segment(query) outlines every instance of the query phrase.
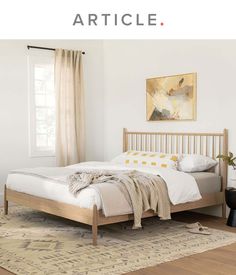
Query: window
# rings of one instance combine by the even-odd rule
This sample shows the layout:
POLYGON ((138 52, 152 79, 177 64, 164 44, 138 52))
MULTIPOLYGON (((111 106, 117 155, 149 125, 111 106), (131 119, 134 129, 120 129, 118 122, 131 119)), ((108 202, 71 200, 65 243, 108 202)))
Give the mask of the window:
POLYGON ((55 101, 54 78, 54 52, 50 52, 37 50, 29 50, 29 99, 30 123, 30 154, 32 157, 47 156, 55 156, 55 101))

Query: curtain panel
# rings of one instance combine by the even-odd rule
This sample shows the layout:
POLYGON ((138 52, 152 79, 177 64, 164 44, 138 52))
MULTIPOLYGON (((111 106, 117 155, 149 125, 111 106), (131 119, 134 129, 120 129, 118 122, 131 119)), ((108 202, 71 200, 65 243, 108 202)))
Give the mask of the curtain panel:
POLYGON ((56 101, 56 160, 57 166, 65 166, 84 161, 85 155, 85 141, 84 134, 85 136, 84 115, 84 94, 83 79, 82 56, 82 51, 77 51, 61 49, 56 49, 55 54, 55 79, 56 101))

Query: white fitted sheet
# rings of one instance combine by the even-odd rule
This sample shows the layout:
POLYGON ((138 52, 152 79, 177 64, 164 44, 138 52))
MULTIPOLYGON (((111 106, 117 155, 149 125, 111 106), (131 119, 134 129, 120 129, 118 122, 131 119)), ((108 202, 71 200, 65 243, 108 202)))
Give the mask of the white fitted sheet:
POLYGON ((68 185, 64 183, 52 181, 33 176, 18 174, 9 174, 7 181, 7 188, 16 191, 25 193, 39 197, 52 200, 74 205, 83 208, 88 208, 92 209, 95 203, 100 210, 102 207, 101 199, 99 193, 93 188, 88 187, 80 191, 76 198, 69 191, 68 185))
MULTIPOLYGON (((69 191, 68 185, 65 179, 70 173, 74 173, 78 171, 103 170, 133 170, 120 165, 114 165, 113 163, 95 162, 87 162, 78 164, 64 168, 64 170, 57 170, 60 168, 51 168, 43 167, 39 168, 35 171, 31 169, 25 169, 13 171, 8 175, 7 183, 7 187, 13 190, 31 195, 78 206, 82 208, 92 208, 95 203, 99 209, 102 209, 102 201, 99 192, 91 186, 80 191, 76 198, 69 191), (73 170, 68 172, 68 168, 73 170)), ((182 203, 191 201, 195 201, 201 198, 198 186, 195 180, 192 176, 185 173, 170 169, 162 168, 157 169, 155 168, 141 168, 137 167, 136 170, 143 172, 161 176, 166 181, 170 201, 174 204, 182 203)))
MULTIPOLYGON (((102 204, 100 196, 96 189, 88 187, 80 191, 76 198, 70 193, 67 184, 61 182, 57 182, 33 176, 18 174, 8 174, 7 185, 9 189, 35 196, 62 202, 78 206, 82 208, 88 208, 92 209, 94 204, 97 204, 98 209, 102 209, 102 204)), ((217 175, 213 173, 201 172, 191 174, 195 178, 201 193, 202 194, 206 194, 215 192, 219 192, 221 188, 221 178, 217 175)))

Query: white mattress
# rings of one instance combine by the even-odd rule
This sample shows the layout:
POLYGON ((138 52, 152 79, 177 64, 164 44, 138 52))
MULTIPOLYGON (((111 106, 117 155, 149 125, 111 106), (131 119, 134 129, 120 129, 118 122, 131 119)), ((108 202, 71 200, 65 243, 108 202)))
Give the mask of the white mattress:
POLYGON ((78 206, 82 208, 92 208, 95 203, 100 210, 102 207, 101 199, 99 193, 95 189, 88 187, 80 191, 76 198, 69 192, 68 185, 61 182, 56 182, 33 176, 18 174, 9 174, 7 181, 7 188, 16 191, 25 193, 39 197, 43 198, 57 201, 78 206))
MULTIPOLYGON (((64 168, 64 169, 41 167, 35 171, 31 169, 27 169, 12 171, 8 176, 7 183, 7 187, 13 190, 31 195, 78 206, 82 208, 92 208, 95 203, 99 209, 102 209, 102 200, 99 191, 91 186, 80 191, 76 198, 69 191, 68 185, 65 179, 70 173, 75 173, 76 171, 105 170, 110 170, 122 171, 127 169, 127 167, 117 164, 100 162, 86 162, 64 168), (68 172, 68 168, 74 170, 68 172)), ((201 198, 200 192, 196 182, 192 176, 185 173, 170 169, 162 168, 157 169, 149 167, 143 168, 137 167, 136 170, 142 172, 161 176, 166 183, 170 200, 174 205, 176 204, 195 201, 201 198)), ((134 168, 131 168, 127 170, 131 170, 134 168)))
MULTIPOLYGON (((18 174, 8 174, 7 185, 9 189, 35 196, 70 204, 78 206, 82 208, 88 208, 92 209, 94 204, 97 204, 98 209, 102 209, 102 204, 100 196, 96 189, 88 187, 80 191, 76 198, 69 192, 68 185, 65 183, 52 181, 37 177, 28 175, 18 174)), ((203 173, 192 173, 196 181, 201 192, 201 194, 205 194, 213 192, 219 192, 221 187, 221 181, 220 177, 212 173, 201 172, 203 173)))

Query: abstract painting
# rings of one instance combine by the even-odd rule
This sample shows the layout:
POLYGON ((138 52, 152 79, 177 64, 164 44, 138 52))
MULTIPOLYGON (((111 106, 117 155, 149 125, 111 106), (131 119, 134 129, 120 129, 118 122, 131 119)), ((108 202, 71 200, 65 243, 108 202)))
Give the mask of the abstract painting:
POLYGON ((159 77, 148 79, 146 81, 146 112, 148 121, 173 120, 195 120, 196 104, 196 73, 188 73, 179 75, 159 77))

